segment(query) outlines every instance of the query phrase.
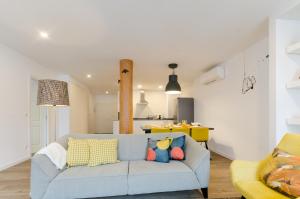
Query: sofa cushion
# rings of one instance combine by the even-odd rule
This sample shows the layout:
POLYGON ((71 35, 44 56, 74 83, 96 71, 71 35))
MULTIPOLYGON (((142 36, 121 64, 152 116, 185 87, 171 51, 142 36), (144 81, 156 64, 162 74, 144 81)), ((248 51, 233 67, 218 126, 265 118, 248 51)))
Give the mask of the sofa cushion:
POLYGON ((171 145, 170 146, 170 158, 174 160, 184 160, 185 158, 185 135, 177 138, 173 138, 172 141, 171 145))
POLYGON ((192 170, 182 162, 178 161, 171 161, 168 163, 153 162, 153 161, 138 160, 136 161, 130 161, 129 165, 128 186, 128 194, 132 195, 135 194, 149 193, 160 192, 174 191, 187 190, 191 190, 201 188, 196 177, 192 170))
POLYGON ((148 140, 147 159, 149 161, 154 161, 168 163, 170 160, 169 153, 169 149, 172 139, 168 138, 161 140, 154 140, 150 138, 148 140))
POLYGON ((69 138, 68 144, 67 157, 67 162, 68 166, 81 166, 86 165, 89 163, 90 155, 89 147, 87 139, 77 139, 69 138))
POLYGON ((156 140, 161 139, 163 139, 167 137, 173 138, 178 137, 184 135, 181 133, 175 133, 153 134, 129 134, 125 135, 103 134, 82 134, 78 133, 80 134, 70 134, 63 137, 59 138, 58 143, 67 148, 68 138, 70 137, 76 139, 118 139, 118 156, 119 160, 123 161, 136 160, 143 160, 146 158, 147 150, 147 144, 148 138, 151 138, 156 140))
POLYGON ((272 154, 272 158, 268 158, 267 162, 261 170, 262 181, 268 186, 288 196, 296 197, 300 197, 300 156, 292 155, 286 152, 276 148, 272 154))
POLYGON ((68 168, 63 172, 58 175, 50 184, 46 193, 44 199, 48 199, 79 198, 87 198, 108 196, 121 195, 127 195, 127 185, 128 165, 128 161, 123 161, 118 163, 112 164, 102 165, 94 167, 83 166, 77 167, 68 168))
POLYGON ((103 164, 109 164, 118 162, 117 157, 117 152, 118 140, 116 139, 103 139, 99 140, 93 139, 88 140, 88 141, 90 149, 90 158, 88 166, 92 166, 91 167, 103 164))

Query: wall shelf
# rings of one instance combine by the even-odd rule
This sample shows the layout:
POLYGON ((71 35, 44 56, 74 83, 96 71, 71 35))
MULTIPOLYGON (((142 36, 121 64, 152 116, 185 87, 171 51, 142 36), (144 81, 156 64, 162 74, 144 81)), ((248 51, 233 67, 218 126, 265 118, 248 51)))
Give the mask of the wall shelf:
POLYGON ((300 125, 300 117, 293 117, 289 118, 286 120, 288 125, 300 125))
POLYGON ((286 48, 287 53, 292 54, 299 54, 300 56, 300 42, 296 43, 295 43, 287 47, 287 50, 286 48))
POLYGON ((288 82, 286 85, 287 88, 289 89, 293 89, 300 88, 300 80, 293 80, 295 81, 288 82))

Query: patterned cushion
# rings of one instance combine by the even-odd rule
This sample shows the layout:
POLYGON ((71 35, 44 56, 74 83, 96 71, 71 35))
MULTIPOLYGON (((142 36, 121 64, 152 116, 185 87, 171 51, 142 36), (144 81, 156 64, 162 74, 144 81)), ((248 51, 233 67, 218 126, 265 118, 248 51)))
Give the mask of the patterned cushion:
POLYGON ((182 137, 174 138, 173 137, 172 142, 170 146, 170 158, 173 160, 184 160, 185 158, 185 136, 180 136, 182 137))
POLYGON ((116 163, 120 161, 117 160, 117 152, 118 140, 116 139, 111 139, 99 140, 91 139, 93 140, 88 140, 88 143, 90 147, 90 159, 88 165, 89 166, 95 166, 99 165, 104 164, 116 163))
POLYGON ((68 143, 67 158, 67 162, 68 166, 72 167, 73 166, 78 166, 87 165, 89 162, 90 156, 88 140, 82 139, 77 139, 69 138, 68 143))
POLYGON ((147 158, 145 158, 149 161, 154 161, 168 163, 170 159, 169 156, 169 148, 172 140, 171 138, 167 138, 163 140, 153 140, 150 138, 149 137, 148 141, 147 158))
POLYGON ((260 176, 262 177, 262 181, 268 186, 288 196, 293 197, 300 197, 300 156, 292 155, 279 149, 275 149, 271 157, 268 158, 264 166, 261 170, 260 176))

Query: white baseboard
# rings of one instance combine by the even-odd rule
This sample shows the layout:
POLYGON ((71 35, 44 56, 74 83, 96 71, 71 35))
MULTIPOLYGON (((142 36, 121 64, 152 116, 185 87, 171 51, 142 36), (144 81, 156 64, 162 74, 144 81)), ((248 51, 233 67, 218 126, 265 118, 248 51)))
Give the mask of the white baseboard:
POLYGON ((7 169, 11 167, 19 164, 30 159, 31 157, 29 156, 25 156, 27 157, 24 157, 10 163, 2 165, 0 165, 0 171, 7 169))
POLYGON ((218 151, 213 149, 208 149, 211 151, 217 154, 226 158, 230 160, 235 160, 235 158, 223 152, 218 151))

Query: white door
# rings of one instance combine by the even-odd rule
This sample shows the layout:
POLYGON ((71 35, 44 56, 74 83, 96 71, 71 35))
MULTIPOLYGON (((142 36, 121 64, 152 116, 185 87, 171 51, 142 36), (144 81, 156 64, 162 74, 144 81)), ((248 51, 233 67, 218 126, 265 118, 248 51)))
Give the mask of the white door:
POLYGON ((37 100, 38 84, 37 80, 31 80, 31 107, 30 120, 31 126, 30 124, 31 142, 31 154, 35 153, 40 149, 46 145, 47 136, 47 130, 46 126, 47 122, 47 109, 44 107, 37 106, 37 100))

